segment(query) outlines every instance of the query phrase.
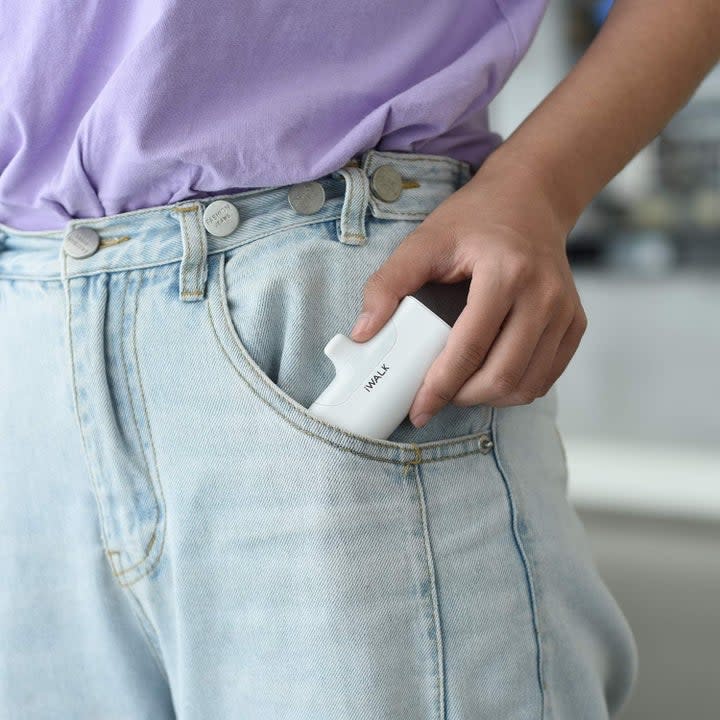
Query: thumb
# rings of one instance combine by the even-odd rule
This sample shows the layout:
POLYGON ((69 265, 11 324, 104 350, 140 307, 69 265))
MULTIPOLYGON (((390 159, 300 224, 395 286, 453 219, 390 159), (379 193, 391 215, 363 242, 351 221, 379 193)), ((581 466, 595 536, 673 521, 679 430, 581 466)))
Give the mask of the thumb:
POLYGON ((433 243, 427 232, 416 229, 407 236, 380 267, 367 278, 363 291, 363 301, 361 311, 351 332, 351 338, 357 342, 363 342, 369 339, 382 328, 394 312, 401 300, 421 287, 431 279, 438 249, 438 243, 433 243))

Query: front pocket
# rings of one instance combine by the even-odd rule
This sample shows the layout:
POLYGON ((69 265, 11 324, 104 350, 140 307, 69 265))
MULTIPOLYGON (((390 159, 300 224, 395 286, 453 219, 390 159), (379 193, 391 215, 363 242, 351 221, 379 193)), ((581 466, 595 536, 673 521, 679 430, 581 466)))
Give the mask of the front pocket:
POLYGON ((332 221, 292 230, 209 257, 207 299, 209 314, 215 337, 242 380, 286 422, 299 425, 321 438, 345 441, 374 453, 393 451, 410 452, 421 446, 434 453, 449 452, 467 444, 474 448, 479 438, 488 434, 492 417, 492 407, 484 405, 460 408, 449 403, 422 428, 415 428, 407 417, 387 441, 349 432, 310 414, 307 408, 334 377, 334 367, 322 351, 328 340, 337 332, 348 334, 360 306, 363 286, 368 275, 391 251, 392 244, 406 235, 415 223, 402 221, 384 221, 384 228, 395 227, 395 234, 375 233, 367 246, 348 246, 336 241, 332 221))

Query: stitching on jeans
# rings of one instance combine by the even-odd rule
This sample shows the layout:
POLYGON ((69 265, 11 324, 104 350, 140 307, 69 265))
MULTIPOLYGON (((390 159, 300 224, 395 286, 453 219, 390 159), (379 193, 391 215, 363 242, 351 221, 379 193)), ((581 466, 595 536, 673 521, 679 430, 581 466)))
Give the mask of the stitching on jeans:
MULTIPOLYGON (((188 214, 182 214, 181 219, 181 231, 183 243, 183 257, 181 261, 181 287, 191 284, 194 288, 203 283, 202 265, 207 255, 207 245, 203 251, 200 258, 196 263, 193 256, 192 239, 197 237, 195 230, 199 229, 200 233, 204 233, 204 228, 197 218, 191 230, 188 214)), ((205 293, 195 290, 182 290, 180 295, 182 300, 193 297, 202 297, 205 293)), ((190 207, 183 208, 182 212, 197 210, 200 206, 196 204, 190 207)), ((200 241, 202 246, 202 235, 200 241)))
MULTIPOLYGON (((208 297, 206 302, 212 329, 218 344, 233 368, 243 381, 259 399, 273 411, 302 432, 321 440, 340 449, 374 459, 380 459, 373 456, 343 447, 315 433, 306 430, 278 410, 262 396, 258 392, 238 369, 226 350, 223 342, 217 334, 208 297)), ((431 441, 425 445, 425 450, 430 451, 436 448, 445 449, 452 445, 465 443, 471 440, 479 440, 482 436, 491 433, 490 422, 483 429, 456 438, 431 441)), ((478 443, 478 447, 462 453, 434 458, 421 459, 417 462, 432 462, 461 457, 479 453, 486 454, 478 443)), ((266 385, 274 392, 269 380, 252 365, 248 365, 249 369, 266 385)), ((224 288, 223 262, 218 263, 217 280, 221 288, 224 288)), ((223 311, 223 320, 231 333, 233 344, 238 344, 233 335, 229 320, 223 311)), ((313 420, 333 430, 338 430, 335 426, 324 422, 321 418, 313 418, 313 420)), ((369 438, 363 440, 367 444, 374 444, 383 450, 386 446, 369 438)), ((389 460, 397 464, 407 462, 402 460, 389 460)), ((417 452, 422 452, 418 446, 414 446, 417 452)), ((244 348, 239 348, 240 352, 244 352, 244 348)), ((492 420, 492 411, 489 419, 492 420)))
MULTIPOLYGON (((354 205, 356 199, 356 184, 353 178, 354 173, 349 169, 347 175, 343 174, 346 180, 346 187, 348 212, 344 214, 346 220, 343 224, 343 213, 341 216, 341 232, 342 238, 352 238, 363 240, 367 240, 367 234, 347 232, 345 230, 350 224, 354 225, 355 223, 346 222, 349 216, 359 216, 362 226, 362 219, 369 203, 367 188, 363 186, 360 201, 363 209, 362 214, 355 212, 354 205)), ((365 171, 358 167, 359 171, 364 172, 365 171)), ((340 242, 345 242, 341 238, 340 242)))
MULTIPOLYGON (((114 572, 116 577, 123 576, 143 564, 150 555, 157 539, 157 529, 160 521, 161 509, 143 443, 136 411, 130 388, 130 375, 127 363, 124 342, 124 333, 121 333, 121 355, 123 359, 123 365, 133 421, 147 476, 149 480, 155 506, 156 519, 154 527, 146 547, 144 557, 130 566, 114 572)), ((135 294, 135 300, 133 314, 133 327, 132 344, 135 348, 135 331, 137 323, 137 312, 140 284, 139 282, 135 294)), ((122 317, 124 317, 124 310, 130 273, 126 273, 122 309, 122 317)), ((137 364, 137 354, 135 351, 136 373, 139 381, 139 368, 137 364)))
POLYGON ((67 307, 66 324, 68 339, 70 369, 74 403, 81 441, 88 469, 100 520, 99 525, 103 547, 107 549, 109 545, 106 529, 108 521, 104 506, 100 500, 99 488, 94 472, 92 459, 88 451, 83 424, 81 420, 77 387, 77 376, 75 370, 75 363, 72 324, 72 294, 70 284, 70 280, 67 276, 67 256, 63 253, 62 268, 65 279, 64 283, 67 307))
MULTIPOLYGON (((311 437, 313 437, 340 450, 363 457, 381 462, 389 462, 395 464, 404 464, 404 461, 385 458, 381 458, 349 448, 346 448, 304 428, 295 423, 292 419, 282 416, 284 420, 303 433, 311 437)), ((275 407, 264 398, 259 393, 237 368, 234 362, 227 352, 217 333, 210 309, 209 303, 206 299, 211 326, 215 337, 222 352, 229 361, 231 366, 242 381, 259 400, 271 409, 274 413, 279 414, 275 407)))
POLYGON ((515 544, 523 566, 529 599, 532 622, 536 645, 536 670, 540 692, 541 708, 540 720, 545 717, 545 704, 548 699, 544 680, 543 665, 544 656, 542 651, 536 593, 535 592, 533 574, 530 568, 530 563, 519 533, 518 524, 518 510, 506 472, 500 459, 497 435, 497 412, 493 406, 491 420, 492 434, 494 441, 492 454, 506 491, 510 513, 510 521, 513 538, 515 544))
MULTIPOLYGON (((187 274, 187 260, 190 254, 189 249, 189 238, 186 214, 182 214, 180 217, 182 243, 183 247, 183 255, 180 264, 180 288, 185 288, 188 283, 187 274)), ((185 213, 191 210, 195 210, 197 206, 191 206, 193 207, 180 209, 177 211, 185 213)), ((181 296, 185 296, 185 292, 193 292, 182 289, 181 292, 181 296)))
MULTIPOLYGON (((120 348, 129 402, 132 413, 132 417, 147 476, 151 477, 143 446, 134 404, 130 388, 129 375, 127 364, 124 337, 124 332, 121 331, 120 348)), ((127 573, 140 566, 149 556, 155 541, 155 530, 154 528, 149 540, 145 547, 145 554, 142 559, 123 569, 119 559, 121 551, 108 549, 107 554, 113 567, 113 574, 118 577, 127 573)), ((124 320, 125 314, 125 309, 130 273, 126 273, 123 291, 123 298, 120 315, 124 320)), ((158 513, 157 498, 153 490, 153 495, 156 511, 156 524, 159 518, 158 513)))
POLYGON ((361 208, 358 217, 361 226, 364 230, 365 222, 365 217, 369 206, 370 196, 370 188, 369 179, 367 175, 367 172, 361 169, 362 179, 361 183, 362 187, 361 208))
MULTIPOLYGON (((207 259, 207 237, 205 228, 201 218, 196 215, 194 219, 194 223, 196 232, 196 237, 199 241, 199 257, 194 264, 193 270, 194 278, 193 287, 204 287, 206 278, 206 270, 204 275, 203 269, 206 265, 207 259)), ((202 290, 194 291, 200 295, 204 294, 202 290)))
MULTIPOLYGON (((346 183, 346 190, 347 196, 346 200, 347 206, 347 211, 344 215, 345 221, 344 224, 341 218, 342 233, 343 239, 346 235, 345 229, 350 225, 350 218, 353 213, 353 203, 355 199, 355 184, 353 178, 353 174, 351 170, 348 170, 345 175, 346 183)), ((361 237, 361 234, 353 234, 354 237, 361 237)))
MULTIPOLYGON (((479 450, 470 450, 456 455, 452 455, 434 458, 424 458, 418 463, 411 462, 409 463, 411 466, 416 464, 421 465, 444 460, 460 458, 470 455, 479 454, 487 454, 478 449, 479 450)), ((452 442, 454 441, 448 441, 448 444, 452 442)))
POLYGON ((429 215, 430 211, 419 210, 413 211, 402 211, 382 208, 378 203, 377 207, 380 211, 395 216, 415 216, 420 215, 425 216, 429 215))
MULTIPOLYGON (((132 584, 149 575, 157 566, 163 554, 166 536, 167 514, 165 510, 165 499, 159 472, 157 460, 157 454, 148 414, 146 400, 137 351, 137 344, 136 335, 138 300, 141 282, 139 282, 135 297, 135 303, 133 319, 133 327, 132 344, 135 362, 138 384, 152 452, 155 477, 160 495, 160 500, 157 505, 158 511, 162 516, 161 536, 159 549, 156 557, 143 573, 126 584, 132 584)), ((151 476, 151 485, 153 493, 157 501, 155 484, 151 476)), ((157 533, 157 524, 152 534, 157 533)))
POLYGON ((147 560, 156 541, 156 528, 154 528, 149 541, 146 545, 144 558, 127 567, 116 570, 115 566, 121 564, 114 559, 118 558, 123 552, 115 549, 111 550, 107 550, 107 554, 111 561, 113 575, 118 578, 120 578, 139 567, 141 565, 147 560))
POLYGON ((99 248, 103 248, 109 246, 115 245, 130 239, 130 236, 120 236, 118 237, 101 238, 99 244, 99 248))
MULTIPOLYGON (((208 253, 208 256, 229 252, 238 248, 243 247, 253 242, 267 238, 296 228, 329 222, 336 222, 340 219, 340 215, 334 215, 328 218, 314 218, 289 225, 283 225, 273 230, 252 236, 237 244, 208 253)), ((178 263, 182 257, 177 257, 171 259, 139 265, 127 266, 115 268, 101 268, 95 271, 71 276, 72 277, 89 277, 101 274, 111 274, 135 270, 149 269, 178 263)), ((0 274, 0 279, 26 280, 36 282, 61 282, 61 276, 50 277, 27 275, 18 275, 0 274)))
POLYGON ((432 547, 430 538, 426 504, 423 484, 420 477, 419 464, 414 464, 415 470, 415 479, 416 495, 419 507, 422 529, 427 573, 430 585, 430 596, 432 608, 437 660, 437 681, 436 685, 438 708, 438 720, 445 720, 445 695, 444 656, 439 605, 432 547))
POLYGON ((415 457, 412 461, 408 461, 408 465, 419 465, 422 461, 422 452, 420 448, 416 445, 414 445, 413 448, 415 452, 415 457))
MULTIPOLYGON (((282 414, 270 403, 263 397, 259 393, 238 369, 226 350, 217 333, 208 304, 208 312, 212 329, 220 349, 242 381, 258 399, 271 409, 275 414, 280 414, 283 420, 301 432, 336 448, 341 451, 347 452, 355 455, 380 462, 388 462, 394 464, 407 464, 406 461, 379 457, 350 448, 347 448, 320 435, 307 430, 296 423, 290 418, 282 414)), ((458 458, 483 452, 478 448, 461 453, 434 458, 423 459, 419 462, 425 463, 458 458)), ((469 436, 458 440, 438 441, 443 447, 469 441, 469 436)), ((369 439, 364 442, 373 443, 369 439)), ((319 418, 317 422, 323 422, 319 418)))
MULTIPOLYGON (((308 436, 313 437, 342 451, 381 462, 389 462, 395 464, 405 464, 409 461, 382 458, 345 447, 311 431, 307 430, 282 413, 259 393, 237 367, 235 363, 228 353, 222 341, 219 336, 214 322, 208 294, 205 301, 212 330, 218 346, 242 381, 259 400, 269 407, 272 412, 280 416, 283 420, 308 436)), ((490 433, 489 428, 471 434, 447 440, 434 441, 428 446, 428 450, 438 447, 445 448, 454 444, 464 443, 481 435, 490 433)), ((434 458, 420 459, 417 463, 425 463, 453 459, 479 453, 484 454, 478 443, 477 448, 461 453, 434 458)), ((269 385, 269 381, 252 366, 248 366, 263 384, 269 385)), ((218 276, 217 282, 222 283, 223 263, 218 263, 218 268, 216 272, 218 276)), ((313 418, 313 420, 333 430, 337 430, 337 428, 325 422, 320 418, 313 418)), ((363 440, 366 444, 374 444, 385 450, 386 446, 369 439, 363 440)), ((223 316, 225 323, 229 322, 227 317, 223 316)), ((416 452, 420 449, 416 445, 416 452)), ((403 449, 397 448, 398 452, 403 449)))
MULTIPOLYGON (((416 155, 422 155, 422 157, 401 157, 397 158, 388 156, 387 159, 401 164, 405 162, 422 162, 443 163, 458 168, 469 166, 469 163, 454 158, 418 153, 412 153, 416 155)), ((381 153, 389 151, 376 151, 373 159, 377 157, 379 161, 385 158, 381 153)))
MULTIPOLYGON (((162 552, 163 548, 161 548, 157 555, 149 565, 137 576, 131 579, 124 579, 121 574, 114 574, 120 586, 126 588, 130 587, 149 575, 158 565, 162 557, 162 552)), ((164 536, 163 541, 164 543, 164 536)))
POLYGON ((352 183, 349 172, 342 167, 339 171, 345 183, 345 187, 343 197, 343 203, 341 208, 340 223, 340 240, 342 243, 345 236, 345 229, 347 225, 348 208, 350 200, 352 183))
MULTIPOLYGON (((342 218, 339 214, 326 218, 314 218, 289 225, 284 225, 269 232, 265 231, 249 237, 240 243, 218 250, 214 250, 208 253, 209 256, 228 252, 247 245, 253 242, 267 238, 296 228, 329 222, 336 222, 342 218)), ((100 268, 94 271, 71 276, 69 277, 90 277, 101 274, 112 274, 134 270, 139 270, 159 267, 174 264, 180 261, 182 257, 178 257, 157 262, 152 261, 148 263, 114 268, 110 267, 100 268)), ((28 275, 0 274, 0 279, 19 280, 37 282, 62 282, 61 276, 40 276, 28 275)), ((427 215, 427 212, 419 214, 427 215)), ((408 213, 414 215, 419 213, 408 213)))
MULTIPOLYGON (((118 576, 113 559, 113 555, 119 555, 118 551, 109 549, 109 542, 106 529, 109 522, 106 510, 100 499, 99 487, 94 472, 92 459, 89 453, 83 425, 80 414, 77 386, 77 378, 75 370, 74 349, 72 326, 72 304, 70 280, 67 276, 67 257, 63 256, 62 265, 66 282, 64 283, 67 307, 66 326, 68 339, 70 370, 75 411, 81 440, 92 485, 94 489, 94 496, 101 522, 99 523, 102 542, 110 564, 111 571, 122 587, 131 583, 123 583, 118 576)), ((162 546, 158 557, 145 574, 140 576, 137 580, 150 572, 158 562, 162 554, 162 546)), ((164 543, 164 531, 163 533, 163 545, 164 543)))

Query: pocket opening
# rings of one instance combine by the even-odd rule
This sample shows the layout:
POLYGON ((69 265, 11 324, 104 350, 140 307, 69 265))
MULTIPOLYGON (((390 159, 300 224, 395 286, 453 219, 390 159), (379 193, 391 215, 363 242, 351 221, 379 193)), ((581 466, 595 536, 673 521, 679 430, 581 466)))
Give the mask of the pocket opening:
MULTIPOLYGON (((248 350, 235 325, 228 302, 226 268, 227 252, 215 254, 209 261, 208 285, 206 301, 215 337, 227 358, 250 390, 268 405, 283 422, 292 425, 321 440, 380 459, 395 462, 416 462, 419 456, 423 461, 440 459, 470 452, 486 453, 485 438, 489 437, 493 412, 491 406, 482 406, 482 411, 467 409, 474 419, 480 418, 480 426, 471 432, 417 442, 413 441, 385 440, 357 434, 317 417, 275 382, 262 368, 248 350)), ((418 431, 407 417, 404 421, 408 432, 418 431)))

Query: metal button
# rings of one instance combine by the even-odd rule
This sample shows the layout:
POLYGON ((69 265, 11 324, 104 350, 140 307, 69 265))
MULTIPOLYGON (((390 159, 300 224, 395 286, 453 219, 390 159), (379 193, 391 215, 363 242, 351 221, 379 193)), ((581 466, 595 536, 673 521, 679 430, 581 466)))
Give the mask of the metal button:
POLYGON ((324 205, 326 198, 324 187, 320 182, 314 181, 309 181, 296 184, 291 187, 288 192, 288 201, 290 205, 297 213, 305 215, 313 214, 319 211, 324 205))
POLYGON ((203 222, 205 227, 208 232, 215 236, 224 237, 233 232, 237 227, 239 223, 239 214, 235 205, 225 200, 216 200, 209 204, 205 209, 203 215, 203 222))
POLYGON ((493 448, 494 444, 491 438, 487 434, 483 434, 479 436, 478 441, 479 448, 482 453, 485 454, 489 453, 492 448, 493 448))
POLYGON ((378 167, 373 173, 371 179, 371 189, 375 196, 384 201, 389 202, 394 202, 400 197, 403 188, 402 177, 398 171, 391 165, 386 164, 378 167))
POLYGON ((100 239, 97 231, 90 227, 86 226, 78 226, 69 231, 64 240, 63 244, 65 252, 69 255, 75 258, 80 259, 90 256, 95 253, 99 246, 100 239))

